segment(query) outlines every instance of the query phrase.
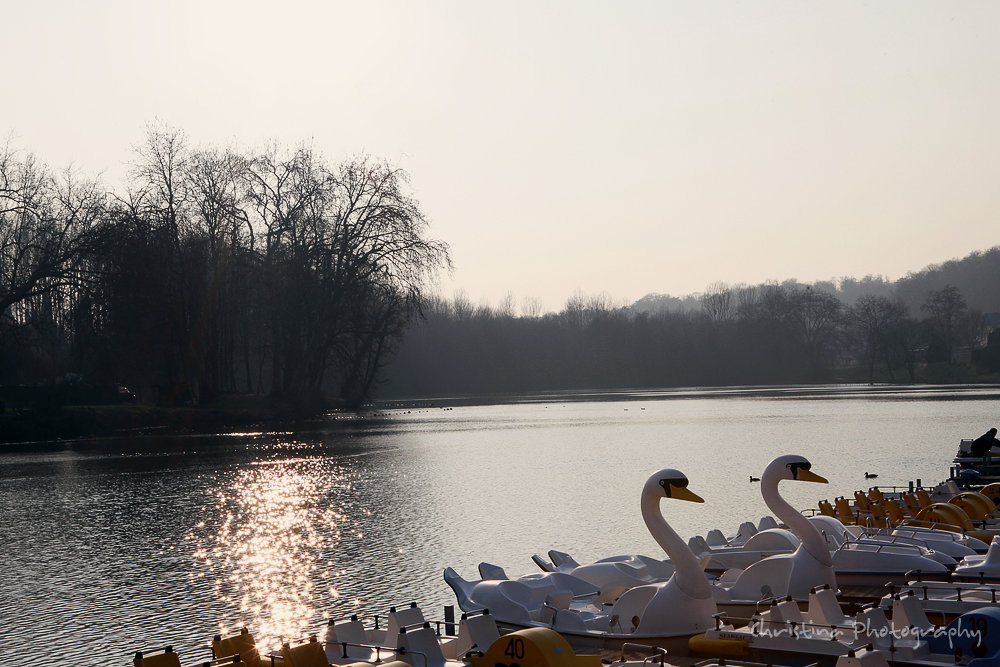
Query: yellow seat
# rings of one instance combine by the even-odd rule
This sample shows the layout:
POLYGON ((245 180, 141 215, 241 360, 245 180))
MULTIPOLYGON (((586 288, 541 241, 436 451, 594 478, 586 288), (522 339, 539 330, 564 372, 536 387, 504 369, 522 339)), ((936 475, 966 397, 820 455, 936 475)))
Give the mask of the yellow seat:
POLYGON ((323 646, 315 637, 310 637, 309 641, 293 647, 288 643, 282 644, 281 651, 283 660, 286 667, 329 667, 323 646))
POLYGON ((872 502, 881 502, 885 500, 884 495, 877 486, 869 489, 868 496, 872 502))
POLYGON ((145 654, 141 651, 137 651, 133 659, 133 663, 134 667, 180 667, 180 661, 178 655, 173 651, 172 647, 168 646, 163 651, 150 654, 145 654))
POLYGON ((261 667, 263 663, 257 649, 254 636, 244 627, 239 633, 224 638, 219 635, 215 636, 212 642, 212 652, 214 658, 219 659, 239 655, 242 662, 249 667, 261 667))
POLYGON ((870 506, 871 516, 866 520, 877 528, 884 528, 888 526, 889 520, 887 509, 884 503, 872 503, 870 506))
POLYGON ((884 500, 883 505, 884 505, 889 518, 892 522, 898 524, 902 522, 906 517, 905 511, 899 502, 894 499, 884 500))
POLYGON ((926 490, 922 489, 918 489, 914 492, 917 498, 921 509, 924 509, 931 506, 933 504, 929 494, 926 490))
POLYGON ((872 504, 868 497, 861 491, 856 491, 854 494, 856 507, 862 512, 870 512, 872 504))
MULTIPOLYGON (((160 651, 147 654, 141 651, 136 652, 133 659, 133 663, 134 667, 181 667, 180 660, 178 654, 173 651, 172 647, 169 646, 160 651)), ((234 656, 228 656, 220 659, 206 660, 194 663, 188 667, 211 667, 221 665, 241 664, 230 659, 234 656)))
POLYGON ((848 525, 857 523, 857 516, 853 511, 847 499, 843 497, 836 497, 835 501, 837 517, 841 522, 848 525))
POLYGON ((915 515, 922 508, 914 493, 904 493, 901 497, 905 512, 911 516, 915 515))
POLYGON ((831 503, 827 500, 821 500, 818 505, 820 514, 836 518, 836 514, 831 503))

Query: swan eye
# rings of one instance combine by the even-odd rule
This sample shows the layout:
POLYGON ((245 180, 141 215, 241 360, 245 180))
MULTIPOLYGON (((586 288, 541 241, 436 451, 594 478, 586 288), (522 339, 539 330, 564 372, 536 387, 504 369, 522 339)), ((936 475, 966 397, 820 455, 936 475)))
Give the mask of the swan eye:
POLYGON ((659 480, 659 485, 663 488, 665 495, 669 498, 673 497, 672 491, 672 487, 681 488, 686 488, 688 485, 688 479, 684 477, 680 478, 670 478, 672 479, 663 478, 659 480))
POLYGON ((785 466, 791 471, 793 479, 798 479, 799 474, 799 470, 804 470, 808 471, 811 467, 811 463, 807 461, 803 462, 795 462, 789 463, 785 466))

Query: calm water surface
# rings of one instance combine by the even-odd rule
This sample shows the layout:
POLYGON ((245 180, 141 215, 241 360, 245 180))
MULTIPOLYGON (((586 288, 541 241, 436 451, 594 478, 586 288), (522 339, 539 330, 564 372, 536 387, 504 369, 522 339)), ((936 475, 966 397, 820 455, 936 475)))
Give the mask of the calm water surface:
POLYGON ((842 387, 822 389, 687 391, 542 396, 503 405, 387 409, 363 418, 335 419, 300 432, 115 439, 0 448, 0 516, 3 529, 0 568, 0 665, 13 657, 67 665, 82 649, 94 665, 126 665, 133 651, 172 644, 186 663, 206 656, 211 635, 247 624, 266 644, 317 630, 328 616, 385 613, 389 606, 417 599, 433 617, 454 600, 441 575, 447 565, 474 579, 479 561, 489 561, 516 575, 534 570, 529 556, 555 547, 584 561, 624 552, 662 556, 639 517, 638 496, 647 475, 663 466, 681 469, 705 504, 663 502, 663 512, 683 537, 718 527, 725 532, 768 513, 748 476, 758 475, 773 457, 791 452, 807 456, 829 485, 784 483, 781 491, 798 508, 867 487, 864 472, 877 472, 880 486, 903 485, 918 477, 931 484, 944 478, 960 437, 975 437, 1000 421, 1000 391, 997 387, 889 389, 842 387))

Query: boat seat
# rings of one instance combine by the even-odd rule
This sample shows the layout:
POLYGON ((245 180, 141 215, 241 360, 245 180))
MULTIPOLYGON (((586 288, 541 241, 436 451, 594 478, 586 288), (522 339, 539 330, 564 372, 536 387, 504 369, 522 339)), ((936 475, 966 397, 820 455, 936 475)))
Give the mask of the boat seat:
POLYGON ((397 656, 416 667, 467 667, 466 662, 459 660, 448 660, 444 655, 437 636, 431 628, 429 623, 425 622, 423 626, 415 629, 402 628, 398 636, 398 645, 397 656))
POLYGON ((806 622, 796 601, 792 600, 785 600, 772 606, 772 619, 780 622, 802 624, 806 622))
POLYGON ((705 539, 705 538, 699 535, 695 535, 688 540, 688 545, 692 552, 697 556, 710 550, 710 548, 705 539))
POLYGON ((322 644, 314 637, 310 637, 308 641, 292 647, 288 642, 282 644, 281 651, 284 667, 330 667, 322 644))
POLYGON ((921 509, 927 508, 933 504, 929 494, 926 490, 922 489, 918 489, 914 492, 917 499, 921 509))
POLYGON ((567 609, 569 608, 574 596, 572 591, 566 590, 556 590, 546 596, 544 602, 548 605, 556 609, 567 609))
POLYGON ((168 646, 161 651, 150 654, 146 654, 140 651, 136 651, 133 661, 134 667, 180 667, 180 661, 178 655, 173 651, 172 647, 168 646))
POLYGON ((484 652, 499 638, 500 634, 495 619, 488 612, 463 614, 459 624, 457 639, 452 645, 453 649, 451 655, 445 656, 454 659, 461 659, 469 652, 475 650, 484 652))
POLYGON ((249 667, 260 667, 264 664, 257 649, 254 637, 247 628, 243 628, 239 633, 224 638, 220 635, 216 635, 213 639, 211 646, 213 657, 217 659, 236 655, 240 656, 241 661, 249 667))
POLYGON ((906 515, 904 510, 898 501, 890 499, 883 502, 889 519, 894 523, 899 523, 906 519, 906 515))
MULTIPOLYGON (((136 652, 133 659, 133 663, 134 667, 181 667, 180 660, 178 654, 173 651, 172 647, 168 646, 161 651, 157 651, 152 653, 145 653, 141 651, 136 652)), ((239 662, 234 662, 235 653, 228 656, 211 660, 197 662, 187 667, 211 667, 219 665, 223 665, 242 664, 239 662)))
POLYGON ((760 618, 763 628, 780 636, 789 636, 792 631, 792 623, 799 631, 807 622, 803 616, 797 602, 789 598, 780 602, 775 602, 760 618))
POLYGON ((922 508, 919 501, 914 493, 903 493, 901 497, 904 508, 909 515, 915 515, 922 508))
POLYGON ((862 611, 857 617, 857 626, 862 636, 862 640, 877 649, 893 651, 897 659, 908 659, 924 657, 929 653, 928 643, 910 636, 906 633, 900 633, 908 636, 899 636, 894 632, 883 610, 878 607, 872 607, 862 611))
POLYGON ((737 531, 737 534, 726 542, 731 546, 740 546, 746 543, 748 539, 758 532, 757 527, 751 522, 748 521, 741 523, 737 531))
POLYGON ((324 651, 330 664, 343 664, 356 661, 375 662, 393 658, 394 653, 393 649, 373 646, 368 636, 363 623, 355 616, 348 620, 334 621, 328 625, 324 643, 324 651))
POLYGON ((893 629, 899 635, 903 629, 914 629, 921 633, 926 633, 935 629, 935 625, 929 621, 919 599, 915 596, 911 589, 910 594, 899 596, 893 599, 891 616, 893 629))
POLYGON ((769 515, 766 515, 761 517, 760 521, 758 523, 758 531, 761 531, 778 527, 778 524, 775 518, 769 515))
POLYGON ((869 499, 866 494, 859 490, 854 492, 855 503, 857 508, 863 512, 871 511, 872 502, 869 499))
MULTIPOLYGON (((400 633, 402 628, 424 624, 426 620, 421 609, 413 602, 407 607, 400 609, 391 606, 387 619, 387 623, 385 636, 387 645, 394 643, 396 636, 400 633)), ((506 576, 502 579, 506 580, 506 576)))
POLYGON ((580 633, 588 631, 588 626, 582 614, 569 609, 557 609, 554 614, 552 620, 552 628, 559 632, 567 632, 580 633))
POLYGON ((478 567, 478 569, 481 579, 486 580, 505 580, 509 578, 503 567, 485 562, 481 562, 478 567))
POLYGON ((552 625, 554 617, 557 611, 568 609, 573 597, 571 592, 567 591, 555 591, 545 596, 542 604, 539 608, 532 610, 531 615, 534 620, 543 624, 552 625))
POLYGON ((821 514, 832 517, 836 518, 836 514, 832 505, 828 500, 821 500, 818 504, 819 510, 821 514))
POLYGON ((834 500, 836 508, 836 517, 843 523, 848 524, 853 524, 857 523, 857 515, 853 510, 846 498, 842 497, 838 497, 834 500))
POLYGON ((883 502, 885 499, 883 492, 876 486, 869 489, 868 494, 869 499, 873 502, 883 502))
POLYGON ((879 528, 887 528, 889 523, 889 518, 885 503, 878 503, 872 503, 868 506, 872 516, 867 518, 867 522, 873 526, 879 528))
POLYGON ((806 615, 809 622, 817 625, 832 626, 844 626, 853 625, 853 620, 845 616, 834 591, 829 588, 823 588, 810 593, 806 615))
POLYGON ((728 542, 724 534, 718 529, 711 529, 706 535, 705 540, 710 547, 719 546, 724 546, 728 544, 728 542))

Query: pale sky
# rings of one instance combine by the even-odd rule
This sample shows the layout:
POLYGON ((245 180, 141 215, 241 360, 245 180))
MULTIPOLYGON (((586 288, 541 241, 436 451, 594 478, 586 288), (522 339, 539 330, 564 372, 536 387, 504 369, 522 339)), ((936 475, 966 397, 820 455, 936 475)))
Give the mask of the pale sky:
POLYGON ((113 183, 152 120, 184 130, 193 144, 256 146, 273 139, 290 146, 308 140, 333 163, 364 152, 406 169, 435 237, 449 243, 456 270, 438 286, 446 298, 461 290, 475 303, 536 298, 546 310, 558 310, 572 294, 602 295, 629 303, 651 292, 687 295, 716 282, 809 281, 877 273, 895 279, 926 266, 1000 244, 1000 2, 799 0, 746 2, 678 1, 305 1, 0 0, 0 58, 4 65, 0 102, 0 135, 59 169, 69 164, 113 183))

